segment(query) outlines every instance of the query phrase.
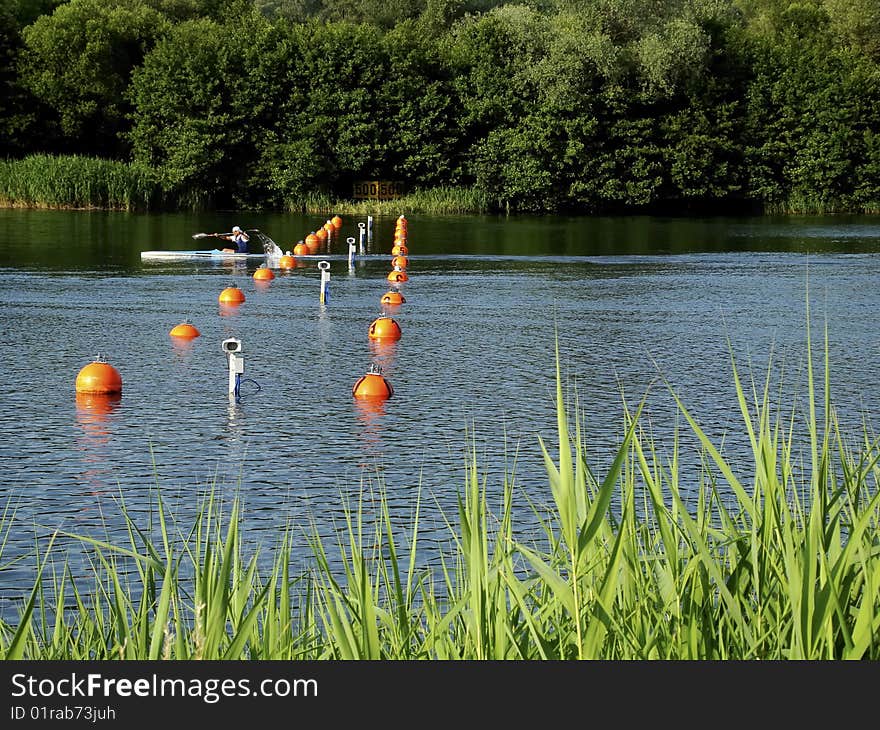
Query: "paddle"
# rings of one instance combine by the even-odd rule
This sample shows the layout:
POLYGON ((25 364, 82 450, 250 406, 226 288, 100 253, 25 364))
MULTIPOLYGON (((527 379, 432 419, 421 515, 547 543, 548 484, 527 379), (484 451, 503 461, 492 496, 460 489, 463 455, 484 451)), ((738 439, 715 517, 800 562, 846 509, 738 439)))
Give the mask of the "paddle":
MULTIPOLYGON (((223 237, 232 235, 232 232, 228 232, 226 233, 201 233, 193 234, 193 239, 200 239, 210 237, 223 237)), ((259 232, 259 229, 246 229, 246 232, 259 232)))

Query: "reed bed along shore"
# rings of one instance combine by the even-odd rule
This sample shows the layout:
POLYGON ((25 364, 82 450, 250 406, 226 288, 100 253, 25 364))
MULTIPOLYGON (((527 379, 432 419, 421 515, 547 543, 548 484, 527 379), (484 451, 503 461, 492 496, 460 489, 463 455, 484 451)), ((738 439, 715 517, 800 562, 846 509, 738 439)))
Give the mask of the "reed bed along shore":
POLYGON ((153 209, 161 203, 162 195, 160 187, 152 172, 133 165, 93 157, 75 156, 34 155, 18 160, 0 160, 0 205, 7 207, 120 210, 128 211, 153 209))
MULTIPOLYGON (((211 207, 211 201, 197 196, 163 189, 155 172, 135 165, 90 157, 39 154, 16 160, 0 160, 0 206, 10 208, 31 208, 144 211, 156 210, 203 209, 211 207)), ((485 214, 491 209, 487 197, 472 187, 439 187, 431 190, 415 191, 394 200, 359 200, 337 199, 325 193, 315 192, 285 205, 285 210, 318 215, 399 215, 403 210, 410 214, 443 215, 485 214)))
POLYGON ((397 216, 404 212, 409 215, 478 215, 490 213, 493 209, 487 196, 472 187, 454 187, 450 186, 421 191, 414 191, 393 200, 341 200, 325 194, 317 193, 308 196, 303 200, 289 205, 289 210, 306 214, 325 215, 339 214, 353 216, 375 215, 380 216, 397 216))
MULTIPOLYGON (((87 156, 35 154, 21 159, 0 161, 0 207, 25 208, 149 211, 154 210, 211 210, 215 203, 209 194, 192 190, 163 188, 158 171, 132 164, 87 156)), ((495 199, 473 186, 439 186, 431 189, 415 190, 392 200, 358 200, 335 196, 316 190, 299 198, 286 200, 281 207, 285 212, 313 215, 332 215, 336 213, 353 216, 378 215, 396 216, 403 212, 418 215, 482 215, 511 212, 509 203, 495 199)), ((871 215, 880 213, 880 201, 861 203, 854 209, 837 200, 794 193, 783 200, 765 203, 762 207, 765 215, 832 215, 851 213, 871 215)))
MULTIPOLYGON (((556 386, 557 430, 553 443, 541 439, 549 488, 546 503, 534 509, 544 533, 527 543, 515 537, 515 480, 490 485, 481 476, 475 449, 468 449, 456 514, 446 515, 451 544, 435 567, 418 566, 419 516, 405 532, 396 528, 387 499, 347 504, 334 546, 312 533, 312 566, 301 575, 290 575, 291 532, 280 535, 265 569, 241 532, 239 500, 224 504, 209 492, 194 524, 176 524, 156 493, 158 528, 151 531, 131 518, 128 543, 118 545, 82 537, 92 554, 92 577, 75 581, 64 564, 54 565, 51 539, 32 557, 39 575, 13 622, 0 624, 0 657, 7 659, 376 659, 831 660, 880 658, 880 555, 878 442, 866 431, 859 443, 847 444, 833 414, 826 337, 824 378, 815 377, 808 337, 806 363, 806 413, 772 402, 769 375, 762 385, 732 369, 743 430, 752 448, 748 463, 729 463, 671 387, 667 388, 711 468, 698 475, 680 473, 678 446, 662 454, 640 422, 641 405, 623 405, 619 446, 601 473, 587 465, 585 434, 575 403, 566 403, 557 352, 556 386), (689 504, 683 493, 700 495, 689 504), (342 562, 328 559, 332 549, 342 562)), ((7 531, 13 515, 2 516, 7 531)))

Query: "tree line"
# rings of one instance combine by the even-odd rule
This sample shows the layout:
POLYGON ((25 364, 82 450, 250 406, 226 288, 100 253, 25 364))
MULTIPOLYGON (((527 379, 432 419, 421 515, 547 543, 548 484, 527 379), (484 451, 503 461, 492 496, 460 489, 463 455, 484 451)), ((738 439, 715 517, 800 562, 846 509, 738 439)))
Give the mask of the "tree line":
POLYGON ((36 155, 87 156, 129 163, 152 178, 177 206, 297 209, 315 192, 347 199, 358 180, 398 180, 410 191, 464 188, 476 190, 498 210, 527 213, 606 213, 640 211, 880 212, 880 4, 871 0, 551 0, 508 3, 442 0, 0 0, 0 157, 13 161, 36 155))

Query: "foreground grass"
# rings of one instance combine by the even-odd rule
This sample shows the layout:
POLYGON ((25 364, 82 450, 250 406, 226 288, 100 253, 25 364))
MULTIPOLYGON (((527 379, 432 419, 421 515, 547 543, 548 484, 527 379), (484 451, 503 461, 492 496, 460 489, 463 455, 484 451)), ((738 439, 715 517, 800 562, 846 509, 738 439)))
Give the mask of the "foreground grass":
POLYGON ((347 505, 338 545, 326 545, 315 530, 312 540, 313 567, 302 576, 290 576, 291 534, 280 537, 269 569, 259 570, 258 555, 245 556, 237 502, 225 508, 209 494, 196 521, 182 533, 157 498, 159 537, 151 540, 131 519, 127 545, 87 540, 94 552, 93 580, 76 584, 66 570, 49 574, 50 543, 38 558, 40 576, 15 625, 0 625, 0 657, 37 659, 655 659, 880 659, 880 544, 877 442, 867 436, 853 448, 844 442, 830 401, 826 343, 825 380, 818 389, 808 351, 806 443, 797 443, 795 419, 772 419, 768 377, 763 388, 742 383, 734 362, 733 379, 752 458, 749 464, 727 462, 671 388, 671 394, 713 468, 683 487, 678 442, 670 454, 661 454, 640 426, 641 408, 623 407, 624 435, 603 476, 588 468, 582 427, 567 416, 557 358, 557 456, 542 439, 551 503, 535 510, 547 538, 526 545, 515 537, 514 484, 508 478, 496 490, 480 480, 476 454, 468 456, 457 514, 448 516, 451 545, 434 569, 417 568, 418 513, 405 539, 394 528, 388 502, 380 496, 377 513, 365 501, 347 505), (332 547, 342 555, 341 564, 327 557, 332 547), (120 561, 134 562, 134 581, 120 561), (694 506, 686 503, 684 493, 699 495, 694 506), (500 497, 499 515, 487 508, 500 497), (735 474, 750 473, 749 484, 735 474))

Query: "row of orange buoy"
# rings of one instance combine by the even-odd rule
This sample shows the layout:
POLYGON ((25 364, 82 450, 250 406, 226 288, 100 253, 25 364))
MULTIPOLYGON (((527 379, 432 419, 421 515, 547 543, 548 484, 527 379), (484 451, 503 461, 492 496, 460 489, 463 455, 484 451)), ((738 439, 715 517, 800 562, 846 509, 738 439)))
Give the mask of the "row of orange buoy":
MULTIPOLYGON (((406 243, 408 222, 402 214, 396 221, 394 239, 394 245, 392 249, 392 270, 387 277, 388 281, 398 285, 408 280, 406 270, 408 263, 406 243)), ((355 397, 375 400, 379 399, 383 400, 393 395, 393 386, 382 374, 377 366, 371 364, 369 371, 354 384, 352 392, 355 397)), ((369 339, 376 341, 397 341, 402 337, 402 331, 398 322, 386 312, 372 322, 368 330, 369 339)), ((407 301, 397 288, 392 288, 382 296, 380 302, 383 307, 395 308, 407 301)))
MULTIPOLYGON (((294 248, 294 256, 289 251, 278 259, 278 268, 287 269, 294 268, 296 264, 295 256, 312 255, 319 253, 321 244, 325 242, 328 249, 330 242, 342 226, 343 222, 342 218, 338 214, 327 220, 323 226, 316 231, 312 231, 306 236, 305 243, 301 240, 294 248)), ((220 304, 235 306, 245 301, 245 295, 236 285, 232 284, 220 293, 219 300, 220 304)), ((255 270, 253 277, 255 281, 272 281, 276 276, 267 262, 255 270)))
MULTIPOLYGON (((309 255, 317 255, 321 250, 322 246, 328 250, 332 241, 336 236, 343 223, 342 219, 339 215, 335 215, 316 230, 310 232, 295 244, 292 250, 293 257, 309 255)), ((290 251, 287 257, 282 257, 278 264, 282 268, 292 268, 295 263, 290 257, 290 251), (290 259, 285 262, 285 258, 290 259)))
POLYGON ((392 258, 392 269, 387 276, 388 282, 399 283, 407 281, 408 277, 406 270, 408 265, 407 228, 408 225, 404 216, 400 216, 396 222, 393 245, 391 252, 392 258))

